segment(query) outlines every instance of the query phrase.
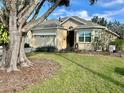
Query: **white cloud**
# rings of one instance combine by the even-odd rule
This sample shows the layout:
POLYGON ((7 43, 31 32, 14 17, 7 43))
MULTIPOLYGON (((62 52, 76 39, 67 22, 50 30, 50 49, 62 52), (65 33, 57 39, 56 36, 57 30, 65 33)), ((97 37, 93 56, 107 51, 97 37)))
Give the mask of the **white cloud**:
MULTIPOLYGON (((62 9, 59 9, 53 12, 52 15, 58 17, 62 17, 63 16, 65 12, 66 12, 68 11, 64 8, 60 8, 62 9)), ((65 14, 65 16, 66 16, 66 15, 65 14)))
POLYGON ((105 1, 100 1, 98 4, 101 6, 105 7, 109 7, 120 4, 124 4, 124 0, 111 0, 107 1, 103 0, 105 1))
POLYGON ((77 14, 78 16, 85 19, 90 20, 91 18, 86 10, 81 10, 83 11, 78 11, 77 14))
POLYGON ((117 15, 123 14, 124 12, 124 8, 121 8, 123 9, 112 11, 107 11, 103 13, 99 13, 93 14, 93 16, 97 16, 106 18, 107 20, 111 20, 112 18, 113 17, 117 15))
POLYGON ((69 16, 78 16, 84 19, 90 20, 91 18, 86 10, 76 11, 69 11, 64 8, 60 9, 52 14, 52 15, 60 17, 69 16))
POLYGON ((118 10, 106 11, 102 12, 104 13, 95 13, 91 15, 89 15, 88 11, 84 10, 79 11, 75 11, 69 10, 71 11, 64 9, 66 8, 61 8, 51 14, 56 17, 58 17, 72 16, 77 16, 87 20, 89 20, 94 16, 104 17, 105 18, 109 21, 114 19, 115 21, 114 17, 120 15, 124 15, 124 8, 118 10))

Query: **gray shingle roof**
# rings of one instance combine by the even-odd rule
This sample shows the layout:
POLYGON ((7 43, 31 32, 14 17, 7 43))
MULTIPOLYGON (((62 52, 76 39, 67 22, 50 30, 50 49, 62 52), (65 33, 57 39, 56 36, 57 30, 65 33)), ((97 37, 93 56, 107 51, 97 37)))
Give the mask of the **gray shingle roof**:
POLYGON ((69 18, 74 18, 80 21, 80 22, 85 23, 84 25, 80 25, 76 28, 83 28, 94 27, 92 28, 98 27, 103 28, 103 26, 101 26, 92 22, 86 20, 78 17, 76 16, 70 16, 72 17, 67 17, 61 18, 61 20, 56 19, 48 20, 47 20, 40 24, 32 28, 35 29, 41 29, 39 28, 43 29, 48 28, 54 28, 52 27, 57 28, 57 27, 60 28, 58 27, 62 28, 63 26, 60 24, 69 18))
POLYGON ((62 28, 62 27, 59 21, 57 20, 53 20, 55 19, 51 20, 47 20, 40 24, 39 24, 32 28, 32 30, 38 29, 42 29, 53 28, 58 28, 56 27, 60 28, 58 27, 62 28))
POLYGON ((94 23, 90 21, 88 21, 77 16, 72 16, 72 18, 74 18, 81 21, 82 22, 86 24, 82 25, 80 25, 76 28, 105 28, 105 27, 98 24, 94 23))
MULTIPOLYGON (((85 24, 80 25, 73 29, 85 28, 84 29, 88 28, 92 28, 96 29, 94 28, 99 29, 104 29, 102 28, 106 29, 107 29, 107 28, 98 24, 94 23, 90 21, 88 21, 77 16, 68 16, 70 17, 66 17, 59 19, 55 19, 47 20, 40 24, 32 28, 32 30, 41 29, 55 28, 63 28, 64 30, 64 27, 62 25, 63 22, 71 18, 74 20, 76 20, 83 23, 85 24)), ((115 34, 117 33, 112 32, 112 35, 114 33, 115 34)))

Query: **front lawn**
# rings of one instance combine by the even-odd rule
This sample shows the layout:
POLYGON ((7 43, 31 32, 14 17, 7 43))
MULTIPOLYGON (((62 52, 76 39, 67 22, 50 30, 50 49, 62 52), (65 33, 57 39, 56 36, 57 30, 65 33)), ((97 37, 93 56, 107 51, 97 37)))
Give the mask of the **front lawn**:
POLYGON ((39 82, 39 84, 33 86, 21 92, 22 93, 124 93, 124 58, 120 58, 108 56, 101 56, 85 55, 81 55, 74 53, 33 53, 28 57, 33 58, 49 59, 52 60, 59 64, 61 68, 49 79, 48 79, 43 82, 39 82))

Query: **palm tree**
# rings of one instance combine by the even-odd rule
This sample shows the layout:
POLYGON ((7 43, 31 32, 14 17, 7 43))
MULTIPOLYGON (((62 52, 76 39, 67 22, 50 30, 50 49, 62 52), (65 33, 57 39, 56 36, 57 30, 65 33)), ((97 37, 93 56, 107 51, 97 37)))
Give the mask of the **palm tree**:
MULTIPOLYGON (((2 4, 0 10, 0 22, 7 28, 9 32, 10 42, 8 45, 8 49, 5 51, 7 52, 4 58, 6 58, 7 59, 4 65, 1 65, 5 67, 6 67, 8 72, 12 71, 13 70, 18 70, 17 67, 17 63, 21 65, 22 66, 30 66, 31 64, 31 63, 27 58, 24 51, 24 37, 23 37, 25 33, 27 33, 30 29, 38 24, 43 22, 57 7, 58 6, 69 6, 69 4, 70 0, 1 0, 0 3, 2 4), (51 3, 51 7, 40 17, 38 19, 38 14, 41 9, 46 2, 47 2, 51 3)), ((96 0, 89 0, 92 5, 96 0)))

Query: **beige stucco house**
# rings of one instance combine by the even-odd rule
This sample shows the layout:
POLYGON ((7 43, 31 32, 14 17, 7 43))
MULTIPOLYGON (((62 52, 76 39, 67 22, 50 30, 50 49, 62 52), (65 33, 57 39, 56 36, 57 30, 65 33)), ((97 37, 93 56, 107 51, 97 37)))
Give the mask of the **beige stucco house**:
POLYGON ((47 20, 43 22, 44 23, 38 25, 33 28, 32 29, 28 34, 28 40, 27 40, 31 47, 35 48, 42 47, 46 47, 50 46, 54 47, 59 50, 68 49, 76 48, 80 50, 94 50, 94 41, 95 43, 99 40, 95 41, 95 39, 99 39, 100 42, 102 42, 101 47, 104 46, 105 49, 107 49, 109 42, 113 41, 120 36, 117 34, 107 29, 106 27, 102 26, 101 26, 90 21, 85 20, 76 16, 70 16, 72 17, 58 18, 60 19, 47 20))

